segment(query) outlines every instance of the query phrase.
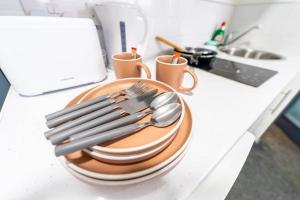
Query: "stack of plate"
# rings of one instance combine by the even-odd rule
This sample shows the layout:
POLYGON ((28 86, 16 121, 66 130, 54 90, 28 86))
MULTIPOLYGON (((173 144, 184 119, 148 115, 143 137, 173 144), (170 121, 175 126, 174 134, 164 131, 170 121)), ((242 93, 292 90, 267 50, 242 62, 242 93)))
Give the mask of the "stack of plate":
MULTIPOLYGON (((69 172, 82 181, 99 185, 122 185, 131 184, 147 180, 154 177, 164 174, 172 169, 181 159, 184 156, 185 150, 191 136, 192 118, 190 110, 181 97, 179 97, 178 103, 182 104, 183 111, 181 116, 178 121, 170 126, 164 128, 148 127, 132 135, 100 146, 96 146, 69 154, 61 158, 63 164, 69 172)), ((159 92, 176 92, 172 88, 165 84, 160 82, 147 79, 123 79, 98 87, 92 89, 81 94, 71 101, 67 106, 71 106, 86 100, 91 99, 103 94, 120 90, 125 89, 137 81, 142 81, 150 86, 159 90, 159 92)), ((139 122, 144 122, 150 119, 151 116, 147 116, 139 122)))

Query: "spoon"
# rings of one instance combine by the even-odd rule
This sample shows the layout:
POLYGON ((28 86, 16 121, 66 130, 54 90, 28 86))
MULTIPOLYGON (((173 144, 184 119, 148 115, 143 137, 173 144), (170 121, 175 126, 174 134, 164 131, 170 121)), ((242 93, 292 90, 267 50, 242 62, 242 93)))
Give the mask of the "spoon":
POLYGON ((178 98, 177 94, 174 92, 166 92, 164 93, 163 93, 155 97, 153 101, 152 101, 150 105, 150 109, 154 110, 157 109, 162 106, 168 104, 176 102, 178 98))
MULTIPOLYGON (((159 108, 164 105, 176 102, 178 98, 177 94, 174 92, 167 92, 161 94, 154 98, 150 105, 150 110, 135 113, 110 122, 105 124, 100 125, 95 127, 89 127, 84 130, 79 132, 78 130, 76 133, 75 129, 69 136, 69 140, 72 141, 81 138, 93 135, 109 130, 119 127, 134 123, 148 115, 152 113, 159 108)), ((68 130, 69 133, 72 130, 68 130)), ((83 126, 85 125, 80 125, 83 126)))
POLYGON ((182 106, 177 103, 173 103, 162 106, 155 111, 154 111, 152 116, 150 120, 144 123, 136 123, 125 126, 97 134, 92 136, 81 138, 75 141, 69 143, 61 144, 55 147, 55 156, 59 156, 74 152, 85 148, 90 147, 110 141, 119 138, 130 135, 136 132, 149 126, 153 126, 161 128, 168 126, 174 123, 180 116, 182 112, 182 106))

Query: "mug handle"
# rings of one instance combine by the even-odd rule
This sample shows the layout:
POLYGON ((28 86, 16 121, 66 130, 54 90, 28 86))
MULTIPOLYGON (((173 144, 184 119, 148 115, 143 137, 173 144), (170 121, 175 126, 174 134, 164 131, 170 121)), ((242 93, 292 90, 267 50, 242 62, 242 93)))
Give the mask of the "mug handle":
POLYGON ((149 69, 146 64, 145 64, 141 62, 137 62, 137 65, 140 69, 141 68, 145 71, 147 78, 147 79, 151 79, 151 73, 149 69))
POLYGON ((188 88, 181 86, 179 87, 179 91, 185 93, 190 92, 196 87, 198 83, 198 79, 196 74, 195 73, 195 72, 190 69, 188 68, 190 67, 186 67, 183 72, 184 73, 182 74, 187 73, 191 75, 193 79, 193 83, 192 87, 188 88))

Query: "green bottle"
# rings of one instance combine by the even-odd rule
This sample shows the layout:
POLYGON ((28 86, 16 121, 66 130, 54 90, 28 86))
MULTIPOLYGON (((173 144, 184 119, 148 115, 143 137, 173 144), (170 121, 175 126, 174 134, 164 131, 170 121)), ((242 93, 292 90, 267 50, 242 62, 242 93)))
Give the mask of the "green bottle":
POLYGON ((225 35, 226 22, 224 20, 221 24, 221 26, 216 29, 213 33, 211 39, 205 43, 205 45, 210 46, 214 46, 218 48, 220 47, 223 42, 225 35))
POLYGON ((227 22, 223 21, 220 27, 221 28, 219 28, 216 30, 214 32, 211 39, 213 41, 219 42, 217 43, 221 44, 223 42, 225 34, 226 23, 227 22))

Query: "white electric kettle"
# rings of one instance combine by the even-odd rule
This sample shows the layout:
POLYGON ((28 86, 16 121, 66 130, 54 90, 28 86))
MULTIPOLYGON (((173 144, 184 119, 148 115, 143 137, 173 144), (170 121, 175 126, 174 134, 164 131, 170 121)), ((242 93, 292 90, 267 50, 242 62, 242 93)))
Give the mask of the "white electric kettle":
POLYGON ((136 4, 116 2, 104 2, 95 6, 95 12, 98 18, 102 25, 106 49, 108 56, 109 63, 111 66, 111 56, 116 53, 125 52, 130 52, 131 47, 136 47, 139 54, 143 55, 148 26, 146 18, 141 11, 141 10, 136 4))

